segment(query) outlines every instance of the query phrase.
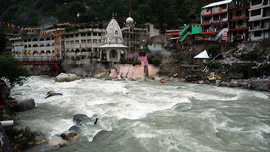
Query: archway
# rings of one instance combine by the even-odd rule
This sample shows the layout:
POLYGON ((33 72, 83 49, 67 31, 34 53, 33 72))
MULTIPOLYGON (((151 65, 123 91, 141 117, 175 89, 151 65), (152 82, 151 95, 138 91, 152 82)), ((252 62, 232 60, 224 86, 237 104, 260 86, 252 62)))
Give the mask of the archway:
POLYGON ((111 50, 110 53, 110 58, 116 60, 118 59, 118 54, 116 50, 111 50))

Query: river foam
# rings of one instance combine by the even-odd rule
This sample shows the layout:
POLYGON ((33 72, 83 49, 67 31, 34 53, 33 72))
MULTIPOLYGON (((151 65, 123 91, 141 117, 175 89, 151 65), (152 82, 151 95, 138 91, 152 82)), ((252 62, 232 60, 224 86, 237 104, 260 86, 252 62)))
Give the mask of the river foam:
POLYGON ((35 99, 37 106, 34 110, 21 113, 19 122, 24 126, 29 126, 34 130, 39 130, 47 134, 48 139, 67 130, 74 125, 71 118, 76 114, 85 114, 89 117, 97 116, 99 118, 98 125, 85 125, 81 127, 82 143, 87 142, 93 142, 93 138, 100 130, 105 130, 111 132, 105 136, 107 137, 95 143, 108 145, 103 148, 94 144, 88 144, 81 146, 73 145, 82 151, 86 151, 91 148, 95 151, 133 151, 251 151, 255 147, 262 150, 268 149, 269 139, 269 124, 265 123, 270 120, 270 102, 268 97, 264 93, 245 90, 184 83, 168 83, 162 84, 155 82, 143 82, 107 81, 96 79, 83 79, 71 82, 57 83, 52 77, 32 76, 21 86, 15 86, 11 92, 12 97, 19 99, 26 99, 31 98, 35 99), (45 99, 47 91, 55 91, 63 94, 63 96, 55 96, 45 99), (250 139, 245 141, 246 138, 250 139))

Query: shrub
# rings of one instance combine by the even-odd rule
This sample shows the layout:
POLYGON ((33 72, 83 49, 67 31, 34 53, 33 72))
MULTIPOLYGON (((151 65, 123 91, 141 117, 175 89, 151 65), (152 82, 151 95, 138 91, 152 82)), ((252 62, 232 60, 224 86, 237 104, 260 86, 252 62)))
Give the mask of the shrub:
POLYGON ((149 64, 153 64, 154 66, 158 67, 161 63, 159 58, 149 58, 148 60, 149 64))
POLYGON ((220 63, 218 62, 213 61, 212 63, 211 61, 204 64, 211 70, 217 70, 221 68, 222 67, 220 63))
POLYGON ((26 77, 30 76, 29 72, 25 67, 21 66, 19 61, 16 60, 13 56, 9 55, 0 55, 0 78, 4 77, 4 78, 8 79, 11 84, 12 85, 16 83, 20 83, 23 79, 24 81, 24 77, 26 77))
POLYGON ((212 58, 216 57, 218 55, 220 56, 217 57, 217 59, 221 59, 224 57, 221 55, 219 55, 221 53, 220 47, 216 44, 209 44, 207 47, 207 51, 211 57, 212 58))

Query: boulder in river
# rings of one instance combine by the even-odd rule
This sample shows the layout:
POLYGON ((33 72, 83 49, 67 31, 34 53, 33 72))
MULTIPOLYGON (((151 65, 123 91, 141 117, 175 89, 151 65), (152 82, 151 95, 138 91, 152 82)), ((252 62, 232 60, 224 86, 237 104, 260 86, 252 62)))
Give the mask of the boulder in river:
POLYGON ((80 77, 75 74, 70 74, 63 73, 59 74, 56 78, 56 81, 59 82, 67 82, 74 81, 80 79, 78 78, 80 77))
POLYGON ((84 124, 89 122, 93 122, 93 124, 97 124, 98 118, 94 119, 88 117, 87 115, 83 114, 77 114, 73 116, 73 122, 77 125, 75 126, 80 126, 84 124))
POLYGON ((51 96, 55 96, 64 95, 61 93, 57 93, 53 91, 49 91, 47 94, 46 98, 53 97, 51 96))
POLYGON ((26 100, 18 101, 18 103, 12 106, 12 109, 16 112, 20 112, 30 110, 34 108, 35 108, 35 103, 34 99, 28 99, 26 100))
POLYGON ((250 84, 250 89, 256 90, 259 91, 269 91, 270 90, 270 86, 267 82, 261 81, 252 81, 250 84))
POLYGON ((94 141, 95 141, 99 139, 106 134, 110 132, 105 130, 101 130, 99 131, 94 135, 93 140, 94 141))

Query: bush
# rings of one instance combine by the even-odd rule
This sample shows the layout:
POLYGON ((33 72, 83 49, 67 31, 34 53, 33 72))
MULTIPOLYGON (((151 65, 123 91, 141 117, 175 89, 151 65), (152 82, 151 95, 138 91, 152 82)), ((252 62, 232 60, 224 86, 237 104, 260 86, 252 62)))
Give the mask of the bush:
POLYGON ((213 61, 212 63, 211 61, 204 64, 211 70, 217 70, 221 68, 221 66, 222 68, 221 63, 213 61))
POLYGON ((128 64, 128 60, 124 58, 121 58, 120 60, 120 64, 128 64))
POLYGON ((120 64, 132 64, 133 66, 138 65, 142 64, 141 63, 141 62, 137 60, 135 61, 130 61, 124 58, 121 58, 120 60, 120 64))
POLYGON ((4 78, 8 79, 11 84, 12 85, 16 83, 20 83, 23 79, 24 81, 24 77, 26 77, 30 76, 29 72, 25 67, 21 66, 19 61, 16 60, 13 56, 9 55, 0 55, 0 78, 4 77, 4 78))
POLYGON ((216 58, 217 59, 222 59, 223 57, 224 56, 218 54, 222 53, 221 52, 220 47, 216 44, 209 44, 207 47, 207 51, 211 57, 212 58, 216 57, 218 55, 220 55, 216 58))
POLYGON ((270 75, 270 64, 264 64, 262 67, 262 73, 266 75, 270 75))
POLYGON ((149 64, 153 64, 154 66, 158 67, 161 63, 159 58, 149 58, 148 61, 149 64))
POLYGON ((262 61, 263 59, 263 52, 258 50, 253 50, 255 51, 251 51, 247 53, 245 53, 241 55, 241 59, 245 61, 262 61))

